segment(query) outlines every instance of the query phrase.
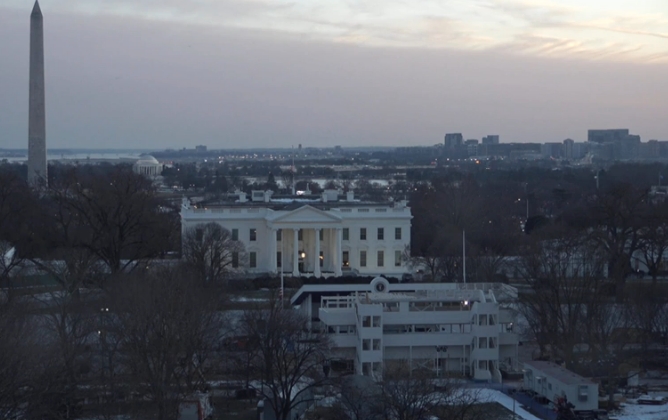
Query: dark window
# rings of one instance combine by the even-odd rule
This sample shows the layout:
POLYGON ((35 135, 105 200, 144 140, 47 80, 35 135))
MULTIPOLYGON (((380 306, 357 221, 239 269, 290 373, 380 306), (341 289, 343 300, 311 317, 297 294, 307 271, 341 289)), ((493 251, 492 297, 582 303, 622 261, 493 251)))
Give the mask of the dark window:
POLYGON ((346 267, 350 266, 349 265, 349 251, 343 251, 342 254, 343 254, 342 261, 342 265, 346 267))
POLYGON ((257 237, 257 229, 253 228, 251 228, 250 231, 250 241, 256 241, 257 237))
POLYGON ((237 241, 239 240, 239 230, 235 228, 236 229, 232 229, 232 240, 237 241))
POLYGON ((384 265, 384 251, 380 250, 378 251, 377 252, 377 263, 378 267, 383 267, 384 265))
POLYGON ((342 235, 344 237, 341 239, 346 241, 349 240, 349 228, 343 228, 342 235))
POLYGON ((250 268, 256 268, 257 266, 257 256, 256 252, 250 252, 249 257, 249 264, 250 268))
POLYGON ((282 241, 282 229, 278 229, 276 233, 277 242, 278 241, 282 241))
POLYGON ((395 240, 401 240, 402 238, 402 231, 401 227, 397 227, 396 229, 395 227, 395 240))
POLYGON ((239 264, 239 253, 235 251, 235 252, 232 253, 232 265, 234 268, 238 268, 239 264))
POLYGON ((360 251, 360 267, 366 267, 367 263, 367 255, 366 251, 360 251))
POLYGON ((324 237, 324 232, 321 228, 318 232, 319 232, 319 240, 322 241, 323 241, 324 237))
POLYGON ((366 240, 366 228, 360 228, 360 240, 366 240))
POLYGON ((303 240, 303 231, 304 230, 300 229, 298 231, 298 240, 303 240))
POLYGON ((402 255, 401 251, 397 250, 396 252, 395 250, 395 266, 397 267, 401 266, 401 263, 402 255))
POLYGON ((277 267, 282 267, 282 253, 283 252, 279 251, 277 253, 277 267))
POLYGON ((384 240, 384 228, 378 228, 377 233, 377 239, 380 240, 384 240))

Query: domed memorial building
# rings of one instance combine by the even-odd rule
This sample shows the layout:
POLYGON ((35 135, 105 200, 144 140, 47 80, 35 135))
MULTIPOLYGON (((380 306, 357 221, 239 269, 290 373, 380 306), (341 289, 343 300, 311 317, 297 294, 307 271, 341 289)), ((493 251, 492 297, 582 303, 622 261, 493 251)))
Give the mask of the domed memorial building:
POLYGON ((150 155, 145 154, 140 156, 139 160, 133 165, 133 171, 136 173, 148 176, 153 177, 161 175, 162 169, 162 165, 154 157, 150 155))

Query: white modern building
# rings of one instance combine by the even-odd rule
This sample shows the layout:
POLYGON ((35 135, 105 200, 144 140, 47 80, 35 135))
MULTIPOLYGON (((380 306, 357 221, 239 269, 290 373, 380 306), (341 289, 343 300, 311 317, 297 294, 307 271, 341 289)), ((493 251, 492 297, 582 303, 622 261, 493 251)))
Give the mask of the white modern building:
POLYGON ((291 275, 340 276, 348 271, 361 275, 375 275, 400 276, 409 270, 402 256, 410 243, 411 211, 405 201, 389 202, 363 202, 355 199, 352 191, 342 196, 337 190, 326 190, 321 196, 303 196, 273 197, 271 191, 253 191, 249 201, 244 193, 238 193, 228 200, 215 203, 194 203, 184 198, 181 214, 183 232, 199 224, 213 222, 218 223, 231 232, 233 239, 243 242, 247 253, 248 266, 244 268, 251 273, 278 273, 282 271, 291 275))
POLYGON ((501 307, 498 298, 513 300, 517 297, 517 290, 510 286, 499 283, 392 283, 380 276, 367 284, 329 284, 303 285, 290 302, 312 320, 312 327, 328 331, 333 344, 332 360, 358 374, 377 376, 382 372, 383 363, 389 360, 409 361, 415 369, 431 369, 438 375, 460 374, 481 381, 501 382, 501 371, 512 373, 520 372, 518 361, 518 335, 513 332, 514 313, 501 307))
POLYGON ((162 165, 153 156, 149 155, 141 155, 137 161, 133 166, 133 172, 144 175, 148 177, 155 177, 161 175, 162 171, 162 165))
POLYGON ((592 411, 598 409, 599 398, 598 385, 589 379, 576 374, 561 366, 549 361, 529 361, 524 363, 524 387, 535 392, 540 395, 555 403, 561 398, 566 398, 568 402, 574 405, 574 411, 592 411))

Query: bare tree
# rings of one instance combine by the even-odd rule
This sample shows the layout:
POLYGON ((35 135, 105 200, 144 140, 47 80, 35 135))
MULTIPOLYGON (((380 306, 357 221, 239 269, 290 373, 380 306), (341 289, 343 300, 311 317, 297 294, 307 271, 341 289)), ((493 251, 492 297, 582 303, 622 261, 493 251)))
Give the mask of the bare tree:
POLYGON ((27 389, 33 380, 34 364, 37 360, 38 341, 33 327, 27 318, 24 305, 17 302, 4 302, 0 296, 0 352, 0 418, 11 420, 21 418, 25 413, 25 405, 28 401, 27 389))
POLYGON ((292 411, 309 399, 313 389, 325 383, 324 363, 327 359, 330 346, 327 336, 321 332, 309 330, 309 320, 299 312, 283 309, 277 301, 272 301, 269 307, 259 307, 245 311, 240 321, 239 330, 257 346, 257 354, 250 364, 250 370, 261 379, 262 385, 259 391, 262 397, 266 399, 279 420, 289 420, 292 411))
POLYGON ((114 274, 134 267, 137 262, 157 257, 166 250, 164 246, 170 243, 170 236, 175 230, 177 219, 173 217, 168 208, 158 200, 153 186, 150 180, 132 172, 131 167, 117 166, 107 171, 99 173, 87 173, 79 169, 74 169, 67 173, 59 183, 54 183, 51 187, 51 196, 57 211, 57 223, 67 223, 68 233, 76 246, 85 248, 106 264, 110 272, 114 274), (76 231, 75 236, 69 228, 73 225, 76 231))
POLYGON ((431 372, 423 369, 412 369, 410 362, 406 361, 386 361, 382 374, 382 378, 378 383, 379 390, 375 398, 366 401, 371 404, 379 418, 386 420, 418 420, 427 418, 431 416, 451 420, 473 420, 479 418, 486 418, 476 411, 476 406, 482 402, 478 391, 474 389, 467 389, 454 379, 441 377, 437 382, 442 385, 438 390, 435 386, 436 382, 431 372))
POLYGON ((214 222, 200 224, 188 229, 183 238, 182 253, 185 260, 199 276, 204 283, 218 282, 227 279, 234 268, 235 264, 243 266, 246 256, 245 249, 243 243, 233 239, 229 230, 214 222))
POLYGON ((520 274, 530 287, 531 291, 520 296, 519 311, 528 322, 531 331, 541 350, 541 354, 563 359, 569 365, 576 361, 576 346, 586 341, 589 317, 604 298, 603 291, 603 275, 606 262, 606 257, 588 236, 576 233, 562 232, 557 237, 549 236, 538 238, 528 246, 519 266, 520 274))
POLYGON ((185 271, 170 267, 122 281, 113 288, 109 319, 106 324, 108 328, 107 334, 119 341, 120 360, 129 376, 132 385, 137 392, 150 398, 159 420, 172 419, 175 415, 179 399, 205 386, 205 371, 209 359, 218 343, 219 335, 219 317, 216 311, 219 303, 217 294, 205 288, 185 271))

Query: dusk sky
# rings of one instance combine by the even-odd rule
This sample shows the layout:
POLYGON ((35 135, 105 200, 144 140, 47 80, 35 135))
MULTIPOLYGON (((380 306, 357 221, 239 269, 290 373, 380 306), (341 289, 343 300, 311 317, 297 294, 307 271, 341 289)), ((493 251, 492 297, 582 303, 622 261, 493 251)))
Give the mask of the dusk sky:
MULTIPOLYGON (((306 146, 374 146, 429 145, 442 142, 445 132, 462 132, 467 139, 499 133, 502 142, 552 142, 570 138, 584 142, 588 128, 628 128, 644 140, 668 140, 668 0, 410 0, 41 0, 45 29, 47 144, 49 148, 181 148, 204 144, 212 148, 287 147, 300 143, 306 146)), ((0 0, 0 148, 27 148, 29 20, 33 0, 0 0)))

